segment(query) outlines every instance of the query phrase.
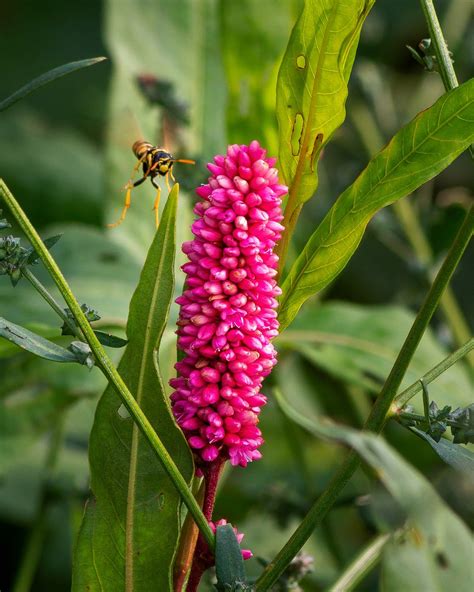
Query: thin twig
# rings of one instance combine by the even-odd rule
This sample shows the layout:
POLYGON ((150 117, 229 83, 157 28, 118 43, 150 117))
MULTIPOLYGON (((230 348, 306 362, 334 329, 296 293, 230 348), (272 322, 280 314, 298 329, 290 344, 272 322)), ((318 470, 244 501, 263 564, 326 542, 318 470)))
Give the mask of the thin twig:
POLYGON ((471 338, 468 342, 447 357, 429 371, 421 378, 397 395, 391 409, 391 413, 397 414, 402 407, 421 390, 422 390, 421 379, 425 385, 427 385, 432 382, 459 360, 474 350, 474 338, 471 338))

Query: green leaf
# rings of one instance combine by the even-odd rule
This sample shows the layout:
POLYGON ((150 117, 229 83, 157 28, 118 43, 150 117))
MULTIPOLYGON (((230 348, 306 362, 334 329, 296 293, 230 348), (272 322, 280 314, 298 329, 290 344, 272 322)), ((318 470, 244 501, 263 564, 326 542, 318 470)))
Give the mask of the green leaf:
MULTIPOLYGON (((51 339, 58 336, 58 330, 57 326, 53 326, 37 323, 25 323, 22 327, 34 333, 35 334, 47 339, 51 339)), ((6 340, 0 340, 0 359, 14 356, 18 354, 18 347, 16 344, 6 340)))
POLYGON ((353 184, 342 193, 312 236, 293 265, 283 284, 279 316, 282 330, 287 327, 305 300, 325 287, 341 272, 356 249, 372 216, 380 209, 407 195, 440 172, 471 144, 474 138, 474 78, 442 96, 433 106, 419 114, 395 135, 387 146, 372 159, 353 184))
POLYGON ((474 456, 473 452, 461 444, 456 444, 446 439, 442 438, 437 442, 427 433, 414 427, 410 427, 409 429, 429 444, 442 460, 456 469, 472 475, 474 474, 474 456))
MULTIPOLYGON (((134 591, 167 590, 171 587, 172 564, 177 543, 180 525, 180 496, 146 441, 130 418, 120 413, 121 403, 114 390, 108 387, 102 397, 97 410, 90 443, 91 484, 93 495, 85 515, 77 543, 73 576, 73 590, 80 591, 87 589, 92 592, 105 589, 134 591)), ((127 330, 128 345, 119 366, 120 373, 187 481, 191 479, 193 472, 192 458, 183 435, 174 421, 166 398, 157 362, 158 349, 167 318, 174 285, 175 231, 178 188, 175 184, 168 199, 160 225, 150 249, 138 286, 131 301, 127 330)))
POLYGON ((278 150, 278 132, 275 111, 277 74, 288 39, 288 33, 293 23, 292 10, 295 3, 291 0, 280 0, 277 4, 272 0, 241 0, 237 2, 227 2, 221 9, 221 41, 227 85, 227 130, 232 142, 248 144, 250 140, 256 138, 265 146, 271 155, 276 155, 278 150), (268 15, 271 11, 271 26, 268 26, 268 15))
POLYGON ((96 330, 93 331, 97 337, 102 345, 109 347, 116 348, 121 348, 125 346, 128 342, 127 340, 111 334, 96 330))
MULTIPOLYGON (((64 232, 64 221, 73 221, 84 229, 91 230, 91 225, 103 226, 104 191, 103 186, 103 151, 88 138, 79 134, 76 125, 69 129, 65 127, 56 128, 54 135, 36 111, 19 109, 14 109, 5 117, 0 117, 0 168, 22 199, 22 205, 39 228, 61 221, 61 227, 55 230, 64 232), (28 162, 28 175, 25 175, 24 162, 28 162), (15 150, 11 150, 11 145, 15 145, 15 150), (21 152, 22 158, 17 157, 21 152)), ((63 237, 61 244, 68 237, 63 237)))
MULTIPOLYGON (((336 301, 305 307, 286 331, 275 341, 300 353, 315 366, 322 369, 339 380, 361 387, 372 393, 378 393, 390 371, 414 319, 413 312, 399 306, 366 306, 336 301)), ((462 364, 456 364, 429 385, 430 397, 440 405, 464 406, 470 403, 472 388, 468 374, 462 364)), ((400 391, 418 380, 436 364, 449 354, 436 339, 432 331, 428 330, 424 335, 404 377, 400 391)), ((414 399, 418 411, 423 409, 421 395, 414 399)))
POLYGON ((18 392, 13 391, 7 396, 0 398, 0 475, 4 475, 7 469, 16 464, 33 443, 38 440, 39 436, 51 430, 65 409, 78 401, 78 397, 63 389, 54 390, 50 388, 36 385, 34 387, 24 388, 18 392))
POLYGON ((237 590, 237 586, 245 584, 246 578, 244 564, 240 547, 231 523, 216 527, 216 565, 217 587, 218 591, 227 592, 237 590))
MULTIPOLYGON (((7 220, 7 219, 3 218, 5 219, 0 218, 0 230, 2 230, 6 228, 10 228, 11 226, 7 220)), ((0 211, 0 217, 2 213, 2 212, 1 208, 0 211)))
POLYGON ((281 395, 277 393, 277 400, 285 414, 304 428, 318 437, 341 442, 351 447, 375 470, 378 477, 407 515, 407 535, 403 540, 391 541, 383 552, 382 589, 392 592, 403 590, 436 590, 449 592, 454 589, 462 592, 470 590, 470 578, 472 562, 472 538, 467 528, 454 512, 443 502, 429 482, 409 464, 379 436, 366 432, 361 432, 335 424, 330 421, 313 420, 301 415, 290 406, 281 395))
POLYGON ((62 362, 78 362, 77 358, 73 353, 41 336, 36 334, 1 317, 0 318, 0 336, 17 345, 23 349, 40 357, 51 361, 62 362))
POLYGON ((10 107, 15 103, 37 89, 63 76, 83 68, 94 65, 108 59, 105 57, 97 57, 95 58, 87 59, 68 63, 53 69, 37 77, 5 99, 0 104, 0 112, 5 110, 10 107))
MULTIPOLYGON (((113 63, 106 155, 107 161, 106 193, 110 198, 106 212, 107 222, 113 222, 118 216, 124 200, 123 187, 136 163, 131 147, 138 133, 151 142, 165 146, 178 158, 201 158, 207 160, 226 148, 225 119, 225 80, 220 51, 219 4, 217 0, 202 2, 183 0, 179 2, 138 0, 123 0, 119 3, 109 0, 105 5, 106 25, 105 38, 113 63), (140 74, 155 76, 162 82, 171 83, 173 95, 189 107, 189 125, 183 135, 186 145, 179 139, 180 133, 174 133, 165 140, 159 127, 162 111, 150 106, 138 84, 140 74)), ((142 262, 149 245, 153 230, 153 214, 151 210, 156 190, 147 182, 132 192, 132 205, 125 221, 114 233, 142 262)), ((176 164, 174 174, 179 183, 184 182, 199 170, 195 167, 176 164)), ((180 225, 177 234, 189 232, 187 224, 180 225)), ((190 207, 190 200, 182 200, 179 210, 190 207)), ((203 172, 203 182, 208 176, 203 172)))
POLYGON ((290 198, 293 209, 311 198, 318 185, 317 162, 321 151, 345 118, 345 104, 348 92, 347 85, 351 71, 362 25, 375 0, 307 0, 292 33, 280 70, 277 87, 277 115, 279 126, 280 149, 279 162, 285 183, 290 187, 290 198))
MULTIPOLYGON (((62 238, 63 234, 62 233, 47 238, 43 240, 44 244, 49 250, 62 238)), ((39 256, 34 249, 31 247, 29 248, 30 253, 27 259, 27 264, 34 264, 39 260, 39 256)))

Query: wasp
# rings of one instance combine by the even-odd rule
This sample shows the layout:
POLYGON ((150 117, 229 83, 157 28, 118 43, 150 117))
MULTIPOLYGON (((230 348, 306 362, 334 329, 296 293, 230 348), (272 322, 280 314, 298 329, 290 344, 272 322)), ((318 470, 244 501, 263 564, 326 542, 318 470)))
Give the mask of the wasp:
POLYGON ((175 159, 172 154, 164 148, 154 146, 149 142, 142 140, 138 140, 132 145, 132 150, 138 161, 132 172, 131 178, 125 186, 126 193, 124 206, 120 217, 117 222, 107 225, 110 227, 118 227, 125 219, 127 212, 131 205, 131 193, 133 189, 149 179, 157 191, 153 207, 155 214, 155 218, 156 228, 159 224, 159 205, 161 193, 161 189, 155 179, 158 176, 165 177, 167 187, 170 191, 169 176, 175 183, 175 179, 172 170, 174 163, 196 164, 194 160, 184 159, 175 159), (134 182, 132 180, 134 175, 141 167, 144 175, 140 179, 134 182))

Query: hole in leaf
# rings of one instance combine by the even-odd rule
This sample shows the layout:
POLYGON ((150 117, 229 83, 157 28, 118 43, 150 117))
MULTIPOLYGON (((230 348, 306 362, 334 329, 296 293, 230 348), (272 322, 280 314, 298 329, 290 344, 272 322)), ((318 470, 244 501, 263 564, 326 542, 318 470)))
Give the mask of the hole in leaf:
POLYGON ((305 69, 306 65, 306 59, 304 55, 301 54, 297 56, 296 61, 296 65, 298 69, 303 70, 305 69))
POLYGON ((129 412, 127 408, 126 408, 124 404, 121 404, 117 411, 117 413, 121 419, 127 419, 131 417, 129 412))
POLYGON ((291 141, 291 149, 293 156, 297 156, 299 154, 301 146, 302 132, 303 131, 304 119, 301 113, 297 113, 294 120, 291 136, 290 143, 291 141))
POLYGON ((447 558, 445 554, 443 552, 439 551, 438 551, 435 556, 438 564, 442 569, 446 569, 449 567, 449 563, 447 558))
POLYGON ((314 142, 311 154, 311 171, 314 172, 316 160, 319 153, 320 153, 323 141, 324 135, 325 134, 319 133, 316 137, 314 142))

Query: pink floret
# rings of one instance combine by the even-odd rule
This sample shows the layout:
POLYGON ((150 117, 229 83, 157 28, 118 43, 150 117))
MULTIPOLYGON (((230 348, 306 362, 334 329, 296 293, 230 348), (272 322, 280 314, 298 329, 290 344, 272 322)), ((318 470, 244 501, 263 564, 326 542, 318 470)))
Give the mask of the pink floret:
POLYGON ((282 232, 281 199, 288 189, 278 183, 278 172, 256 140, 249 145, 230 145, 226 156, 216 156, 213 163, 208 165, 211 175, 206 183, 195 191, 201 199, 193 209, 197 217, 191 227, 195 238, 182 246, 189 260, 182 268, 186 275, 185 292, 176 300, 180 307, 178 326, 178 345, 185 357, 175 365, 178 377, 169 382, 175 390, 171 396, 173 412, 193 451, 198 465, 212 462, 219 457, 228 458, 232 465, 244 466, 262 456, 258 449, 263 441, 257 418, 267 398, 260 392, 262 382, 276 363, 276 353, 271 341, 278 334, 277 297, 282 293, 276 282, 278 257, 272 252, 282 232))

